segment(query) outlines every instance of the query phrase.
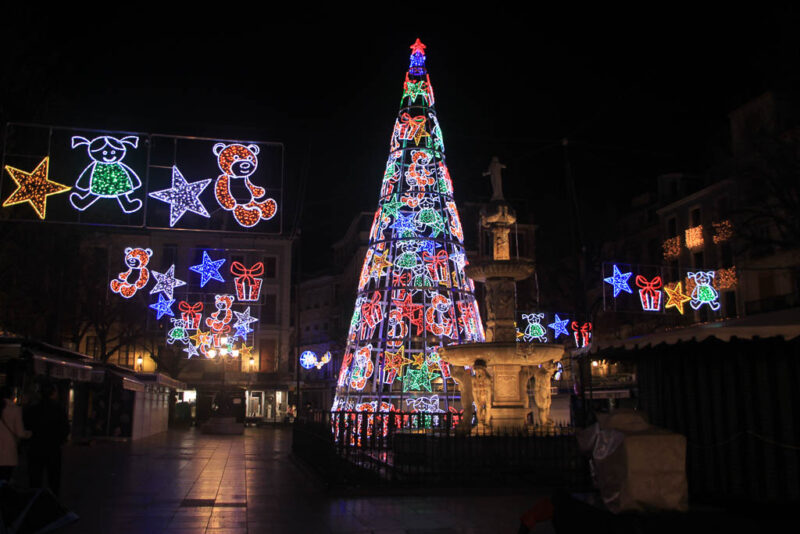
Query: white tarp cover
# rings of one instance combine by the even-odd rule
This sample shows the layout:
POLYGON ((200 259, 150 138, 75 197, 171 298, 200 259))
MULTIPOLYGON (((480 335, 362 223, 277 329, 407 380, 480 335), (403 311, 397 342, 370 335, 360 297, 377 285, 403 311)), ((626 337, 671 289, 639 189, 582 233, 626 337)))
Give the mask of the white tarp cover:
POLYGON ((585 452, 591 452, 596 482, 602 498, 607 508, 614 513, 633 511, 664 510, 688 511, 688 484, 686 476, 686 437, 648 424, 640 412, 621 411, 608 415, 598 415, 598 422, 578 434, 580 448, 585 452))

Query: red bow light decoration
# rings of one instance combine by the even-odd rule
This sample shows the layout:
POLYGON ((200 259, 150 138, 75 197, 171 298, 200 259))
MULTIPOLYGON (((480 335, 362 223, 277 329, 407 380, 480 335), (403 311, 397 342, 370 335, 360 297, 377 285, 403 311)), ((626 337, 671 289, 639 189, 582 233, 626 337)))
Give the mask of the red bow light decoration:
POLYGON ((375 327, 384 319, 383 309, 383 305, 380 292, 375 291, 372 296, 371 300, 364 302, 361 306, 361 315, 362 319, 361 332, 361 339, 368 339, 372 337, 375 327))
POLYGON ((591 338, 592 324, 591 322, 587 322, 582 325, 575 321, 571 322, 571 329, 573 329, 576 347, 581 348, 588 346, 591 338))
POLYGON ((648 311, 660 311, 662 292, 661 294, 662 280, 660 276, 655 277, 649 282, 645 277, 638 275, 635 280, 636 285, 640 288, 639 295, 643 310, 648 311))
POLYGON ((262 262, 258 262, 248 269, 241 262, 235 261, 231 264, 230 272, 235 276, 235 285, 238 301, 255 301, 259 300, 263 279, 256 277, 264 274, 264 266, 262 262))
POLYGON ((431 280, 436 281, 447 280, 449 271, 447 262, 449 257, 448 254, 445 250, 439 250, 437 254, 434 255, 424 251, 422 255, 423 261, 427 264, 426 266, 431 275, 431 280))
POLYGON ((192 305, 185 301, 180 301, 178 306, 184 323, 187 330, 194 330, 198 329, 201 319, 201 313, 203 310, 203 302, 198 302, 192 305))

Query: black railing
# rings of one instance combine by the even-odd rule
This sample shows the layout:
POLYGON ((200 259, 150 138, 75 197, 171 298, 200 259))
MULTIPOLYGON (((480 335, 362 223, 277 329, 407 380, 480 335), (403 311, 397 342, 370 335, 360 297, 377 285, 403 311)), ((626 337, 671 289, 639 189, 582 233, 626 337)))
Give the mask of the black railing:
POLYGON ((294 428, 293 452, 317 470, 324 479, 335 485, 456 485, 463 486, 512 485, 562 487, 584 489, 590 486, 587 460, 579 454, 573 428, 566 426, 532 427, 505 432, 479 432, 474 428, 470 435, 456 431, 462 416, 456 413, 391 412, 387 413, 343 412, 316 412, 296 420, 294 428))

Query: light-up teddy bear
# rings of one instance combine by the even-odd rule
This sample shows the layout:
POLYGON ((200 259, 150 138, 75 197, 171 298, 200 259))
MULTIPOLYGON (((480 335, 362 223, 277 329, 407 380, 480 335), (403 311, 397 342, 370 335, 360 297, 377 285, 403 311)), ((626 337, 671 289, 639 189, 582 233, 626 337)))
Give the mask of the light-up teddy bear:
POLYGON ((250 179, 257 169, 259 148, 255 143, 249 145, 216 143, 213 148, 213 153, 218 157, 218 165, 223 174, 218 177, 215 183, 215 196, 220 206, 227 211, 233 211, 234 217, 242 227, 252 227, 262 220, 268 220, 274 217, 277 210, 277 203, 272 197, 258 202, 266 194, 266 190, 253 184, 250 179))
POLYGON ((125 249, 125 263, 128 267, 128 270, 118 274, 118 278, 111 281, 110 286, 112 292, 119 294, 125 298, 131 298, 136 292, 147 284, 150 278, 150 273, 147 266, 153 253, 151 249, 133 248, 129 247, 125 249))

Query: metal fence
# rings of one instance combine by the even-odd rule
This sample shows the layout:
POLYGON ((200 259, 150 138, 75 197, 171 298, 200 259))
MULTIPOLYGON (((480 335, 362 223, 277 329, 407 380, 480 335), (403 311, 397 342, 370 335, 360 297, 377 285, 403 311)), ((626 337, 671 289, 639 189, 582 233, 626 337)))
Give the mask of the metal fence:
POLYGON ((587 460, 579 454, 573 428, 566 426, 536 427, 510 432, 501 432, 462 434, 455 431, 460 419, 460 414, 405 412, 374 413, 341 411, 312 413, 295 421, 293 433, 293 452, 313 467, 331 485, 367 485, 418 486, 422 485, 495 486, 544 486, 583 489, 591 486, 587 460))

